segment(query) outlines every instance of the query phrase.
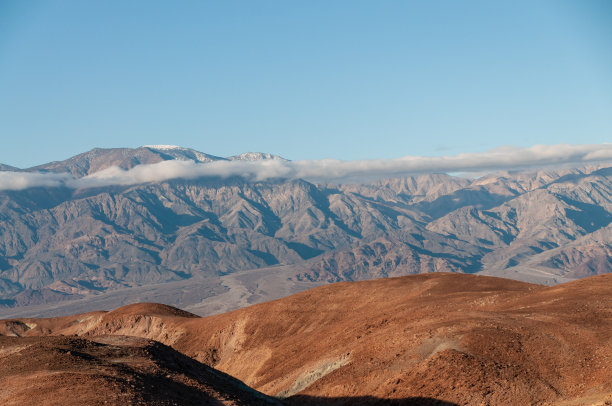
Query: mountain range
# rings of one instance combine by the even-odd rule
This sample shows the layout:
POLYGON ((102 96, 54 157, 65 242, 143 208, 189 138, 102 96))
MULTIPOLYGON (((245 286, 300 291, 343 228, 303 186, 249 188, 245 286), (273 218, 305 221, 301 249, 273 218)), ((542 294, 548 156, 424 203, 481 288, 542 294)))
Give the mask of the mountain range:
MULTIPOLYGON (((260 181, 237 176, 225 177, 213 176, 95 187, 43 186, 0 191, 0 316, 65 314, 113 307, 139 301, 156 301, 178 306, 203 316, 283 296, 325 283, 433 272, 456 272, 492 275, 545 284, 554 284, 612 271, 612 166, 600 164, 582 168, 552 168, 487 174, 476 178, 438 173, 344 184, 317 183, 302 179, 276 178, 260 181)), ((26 169, 0 165, 1 173, 66 173, 75 178, 87 177, 115 166, 123 169, 176 160, 205 164, 220 161, 284 160, 271 154, 251 153, 223 158, 180 147, 160 145, 135 148, 95 149, 71 158, 26 169)))

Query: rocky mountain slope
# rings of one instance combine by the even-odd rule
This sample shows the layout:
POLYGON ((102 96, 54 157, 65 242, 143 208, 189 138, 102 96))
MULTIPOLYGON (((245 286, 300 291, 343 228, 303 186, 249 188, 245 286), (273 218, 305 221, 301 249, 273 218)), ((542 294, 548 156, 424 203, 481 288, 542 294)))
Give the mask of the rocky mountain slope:
POLYGON ((69 173, 78 177, 89 175, 108 168, 114 166, 124 169, 129 169, 141 164, 151 164, 163 161, 176 159, 183 160, 191 160, 197 162, 210 162, 225 159, 223 158, 206 154, 187 148, 172 146, 158 145, 156 146, 146 146, 134 149, 130 148, 116 148, 108 149, 96 148, 90 151, 77 155, 66 160, 53 162, 34 167, 27 169, 31 171, 69 173))
POLYGON ((275 301, 256 305, 225 314, 203 318, 164 305, 152 304, 131 305, 109 312, 97 312, 51 319, 21 319, 0 321, 0 334, 26 337, 75 334, 93 341, 99 336, 130 335, 159 341, 186 355, 238 378, 259 391, 282 398, 288 404, 418 404, 505 405, 509 404, 602 405, 612 401, 612 371, 609 367, 612 356, 612 275, 600 275, 551 287, 485 276, 453 274, 427 274, 360 282, 330 284, 275 301))
MULTIPOLYGON (((318 284, 438 271, 480 273, 551 284, 608 272, 612 269, 612 169, 604 166, 584 168, 496 174, 473 179, 436 174, 384 180, 362 184, 322 185, 299 179, 288 180, 248 181, 239 177, 221 178, 178 179, 127 186, 110 186, 75 189, 67 187, 44 187, 0 191, 0 315, 7 315, 45 305, 30 314, 47 314, 88 310, 83 303, 91 299, 107 308, 106 299, 116 305, 114 292, 124 292, 123 297, 135 300, 164 301, 206 314, 211 300, 229 290, 228 301, 244 290, 248 303, 280 297, 287 292, 265 286, 286 286, 290 293, 318 284), (202 287, 199 294, 175 295, 189 285, 202 287), (265 273, 254 273, 255 269, 270 269, 265 273)), ((96 149, 63 161, 24 170, 28 171, 68 172, 79 178, 113 166, 124 168, 175 159, 199 162, 239 160, 282 159, 268 154, 250 153, 224 159, 181 147, 151 146, 132 149, 96 149)), ((231 302, 218 304, 225 309, 231 302)))

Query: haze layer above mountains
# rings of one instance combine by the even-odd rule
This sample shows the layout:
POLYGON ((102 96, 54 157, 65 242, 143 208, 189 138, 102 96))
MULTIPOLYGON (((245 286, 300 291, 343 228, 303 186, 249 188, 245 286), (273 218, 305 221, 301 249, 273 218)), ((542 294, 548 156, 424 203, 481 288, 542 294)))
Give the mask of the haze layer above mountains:
MULTIPOLYGON (((324 283, 439 271, 478 273, 551 284, 611 271, 612 263, 612 168, 599 164, 589 167, 492 174, 477 179, 429 174, 353 184, 318 184, 300 179, 247 180, 241 176, 177 178, 157 182, 78 188, 61 184, 0 191, 0 315, 49 315, 108 308, 137 301, 157 301, 180 306, 198 314, 209 314, 283 296, 324 283)), ((273 155, 249 153, 229 158, 216 157, 185 148, 154 146, 131 149, 96 149, 61 162, 54 162, 26 170, 2 166, 3 173, 66 174, 78 179, 118 168, 128 169, 161 162, 287 162, 273 155)))

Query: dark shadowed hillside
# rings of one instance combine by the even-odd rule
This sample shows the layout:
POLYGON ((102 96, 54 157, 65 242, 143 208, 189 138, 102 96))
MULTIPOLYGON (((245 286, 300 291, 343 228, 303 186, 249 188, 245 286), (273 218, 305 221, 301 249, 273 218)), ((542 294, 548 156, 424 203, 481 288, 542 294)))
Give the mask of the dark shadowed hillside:
POLYGON ((4 405, 23 405, 27 404, 50 405, 83 404, 97 405, 281 405, 277 401, 247 387, 243 383, 154 341, 132 337, 109 336, 90 339, 70 337, 0 337, 0 402, 4 405))

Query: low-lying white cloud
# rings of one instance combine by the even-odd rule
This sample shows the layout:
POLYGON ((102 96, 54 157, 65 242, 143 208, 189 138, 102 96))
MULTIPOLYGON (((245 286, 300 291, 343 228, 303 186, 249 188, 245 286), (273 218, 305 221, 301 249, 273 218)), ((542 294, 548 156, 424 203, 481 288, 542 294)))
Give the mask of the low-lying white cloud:
POLYGON ((41 187, 64 186, 72 188, 84 188, 117 185, 131 185, 175 179, 192 179, 204 177, 226 177, 240 176, 250 180, 259 181, 275 178, 300 178, 318 181, 343 182, 349 180, 382 178, 436 172, 468 172, 502 170, 570 164, 582 164, 605 161, 612 161, 612 144, 607 143, 596 145, 539 145, 528 148, 510 147, 499 148, 482 153, 466 153, 453 156, 426 157, 410 156, 394 159, 387 159, 344 161, 331 159, 294 161, 273 160, 249 161, 218 161, 207 163, 198 163, 191 161, 172 160, 153 164, 139 165, 128 170, 112 167, 78 179, 66 174, 15 172, 0 172, 0 190, 17 190, 33 187, 41 187))
POLYGON ((70 174, 56 173, 22 172, 0 171, 0 190, 21 190, 33 187, 57 187, 65 185, 68 182, 74 180, 70 174))

